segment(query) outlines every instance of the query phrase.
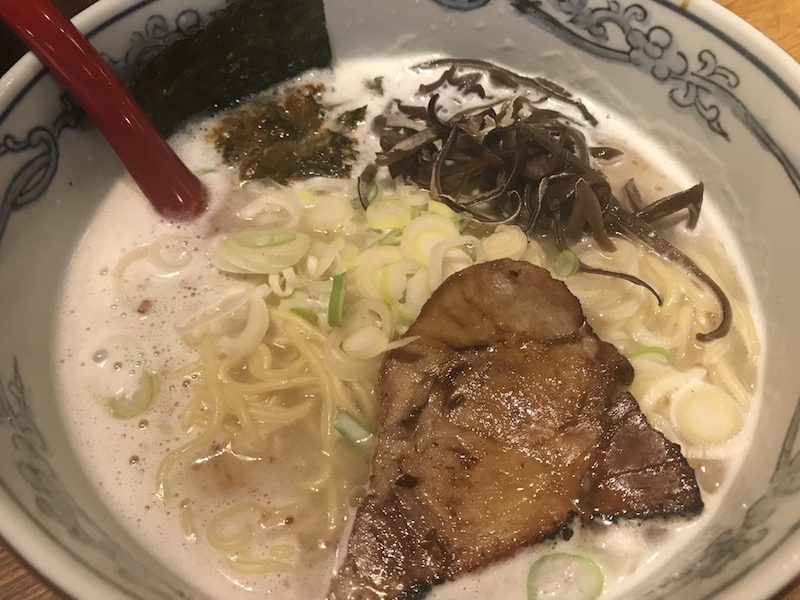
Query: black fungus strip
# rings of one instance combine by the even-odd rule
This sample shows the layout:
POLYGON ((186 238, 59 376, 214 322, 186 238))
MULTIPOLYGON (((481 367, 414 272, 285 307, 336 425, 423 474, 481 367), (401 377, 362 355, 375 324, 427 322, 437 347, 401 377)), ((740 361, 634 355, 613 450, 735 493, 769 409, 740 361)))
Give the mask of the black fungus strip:
POLYGON ((729 299, 721 287, 690 258, 657 233, 648 223, 618 206, 613 212, 613 219, 625 230, 635 236, 658 254, 681 267, 693 275, 708 287, 716 297, 721 309, 721 318, 717 327, 712 331, 695 335, 698 341, 706 342, 721 338, 728 334, 732 325, 732 309, 729 299))
POLYGON ((687 225, 688 229, 694 229, 698 221, 704 194, 704 186, 701 182, 689 188, 660 199, 642 208, 635 215, 647 222, 652 223, 666 217, 670 216, 683 209, 688 210, 689 218, 687 225))
POLYGON ((653 295, 656 299, 658 306, 663 306, 663 298, 654 287, 643 280, 633 275, 621 272, 613 271, 590 266, 578 260, 578 271, 583 273, 617 278, 639 286, 645 289, 653 295))
POLYGON ((629 179, 623 186, 623 195, 626 200, 628 205, 627 208, 636 214, 644 205, 644 201, 638 187, 633 179, 629 179))
POLYGON ((521 86, 534 88, 548 97, 553 97, 565 103, 575 106, 581 113, 584 119, 595 127, 598 123, 597 119, 592 115, 581 101, 574 99, 568 91, 551 81, 541 77, 533 78, 521 75, 487 61, 475 59, 462 59, 444 58, 423 62, 412 67, 417 70, 424 70, 438 68, 443 66, 472 68, 486 72, 493 82, 503 84, 513 89, 521 86))
POLYGON ((425 129, 405 139, 393 147, 390 151, 379 154, 376 163, 379 166, 387 166, 417 152, 425 146, 441 138, 440 134, 430 129, 425 129))
POLYGON ((434 130, 447 130, 447 126, 439 119, 436 109, 436 104, 439 98, 439 94, 432 94, 430 97, 426 110, 426 117, 427 117, 429 126, 434 130))
POLYGON ((573 206, 564 229, 567 240, 578 241, 584 236, 584 226, 588 226, 593 233, 595 240, 602 249, 608 251, 615 251, 615 245, 607 233, 605 224, 603 220, 602 209, 599 198, 582 177, 576 182, 573 206))
POLYGON ((455 87, 464 94, 475 93, 481 97, 485 97, 485 92, 483 88, 479 83, 484 76, 480 73, 470 73, 460 76, 457 75, 457 66, 452 66, 443 73, 436 81, 429 84, 423 84, 419 86, 418 93, 424 95, 429 94, 441 88, 447 83, 455 87))

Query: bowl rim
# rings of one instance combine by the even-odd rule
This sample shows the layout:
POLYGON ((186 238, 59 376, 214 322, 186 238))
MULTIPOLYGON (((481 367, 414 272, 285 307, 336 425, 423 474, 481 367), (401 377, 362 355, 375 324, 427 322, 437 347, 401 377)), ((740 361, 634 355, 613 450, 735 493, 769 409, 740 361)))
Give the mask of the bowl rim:
MULTIPOLYGON (((0 520, 0 537, 29 569, 34 571, 51 586, 74 598, 135 598, 104 577, 100 570, 79 559, 76 554, 56 543, 52 535, 38 526, 26 509, 13 501, 5 483, 0 479, 0 507, 5 518, 0 520)), ((800 113, 800 63, 758 29, 715 0, 648 0, 689 20, 720 40, 744 60, 766 76, 786 95, 800 113)), ((788 533, 765 554, 765 559, 749 566, 707 597, 722 593, 729 597, 753 598, 773 596, 800 575, 800 522, 798 527, 788 533)), ((0 119, 1 125, 31 88, 48 73, 36 57, 28 52, 0 78, 0 105, 10 96, 12 100, 1 108, 0 119)), ((90 38, 121 19, 161 0, 99 0, 72 18, 75 25, 90 38)))

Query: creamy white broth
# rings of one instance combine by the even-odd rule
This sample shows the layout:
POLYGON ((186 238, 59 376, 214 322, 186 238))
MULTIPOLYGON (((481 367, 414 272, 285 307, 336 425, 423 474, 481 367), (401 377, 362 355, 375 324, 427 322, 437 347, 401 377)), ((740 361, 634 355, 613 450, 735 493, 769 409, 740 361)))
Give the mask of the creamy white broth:
MULTIPOLYGON (((179 153, 209 186, 212 198, 209 213, 193 224, 168 223, 157 216, 127 177, 117 182, 102 202, 76 252, 65 278, 55 358, 61 390, 61 409, 83 464, 103 497, 136 539, 162 562, 212 598, 249 598, 256 594, 284 598, 324 597, 337 557, 335 548, 315 555, 313 565, 303 564, 293 573, 247 576, 226 570, 204 539, 204 524, 233 499, 278 504, 286 500, 283 490, 293 474, 277 465, 214 470, 183 474, 164 499, 157 497, 156 470, 164 455, 189 439, 180 426, 180 415, 190 396, 192 381, 168 376, 194 360, 174 326, 177 320, 209 302, 228 279, 207 261, 224 222, 230 190, 238 186, 235 170, 225 166, 206 135, 214 120, 197 123, 172 141, 179 153), (127 270, 122 290, 113 284, 113 272, 120 258, 135 248, 149 245, 164 235, 181 239, 170 249, 173 253, 187 252, 192 259, 176 274, 136 262, 127 270), (104 400, 146 370, 157 373, 157 394, 150 409, 131 420, 114 419, 109 413, 104 400), (186 499, 192 508, 187 523, 186 499)), ((716 464, 725 470, 715 493, 703 493, 705 508, 701 516, 691 519, 676 518, 575 528, 570 541, 548 542, 521 550, 511 558, 434 589, 430 597, 524 598, 527 570, 535 558, 555 549, 590 555, 603 569, 606 577, 606 596, 622 596, 641 579, 657 574, 661 563, 678 553, 713 514, 749 443, 749 427, 755 420, 757 404, 746 415, 746 431, 736 439, 737 450, 716 464)), ((392 62, 366 61, 344 64, 333 72, 308 75, 303 81, 323 81, 329 89, 328 99, 345 109, 370 104, 368 118, 381 112, 388 98, 411 98, 420 82, 429 82, 433 76, 414 74, 392 62), (384 75, 384 97, 367 93, 362 82, 384 75)), ((621 181, 634 174, 641 188, 655 196, 686 183, 678 170, 642 169, 640 164, 619 165, 613 178, 621 181)), ((611 114, 590 134, 590 141, 629 148, 636 132, 611 114)), ((716 212, 705 210, 697 236, 725 237, 716 212)), ((362 159, 368 160, 377 143, 364 125, 360 137, 362 159)), ((590 109, 606 118, 606 110, 589 104, 590 109)))

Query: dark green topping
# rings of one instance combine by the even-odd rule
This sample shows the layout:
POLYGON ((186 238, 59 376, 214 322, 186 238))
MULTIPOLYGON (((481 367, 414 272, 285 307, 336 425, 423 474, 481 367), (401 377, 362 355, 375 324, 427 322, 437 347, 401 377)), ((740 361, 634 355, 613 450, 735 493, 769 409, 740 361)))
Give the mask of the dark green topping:
MULTIPOLYGON (((290 180, 317 176, 336 177, 349 177, 352 162, 356 157, 355 141, 346 133, 330 129, 326 124, 327 111, 317 99, 322 90, 321 86, 302 86, 254 100, 226 114, 212 134, 226 162, 238 166, 241 180, 270 179, 283 184, 290 180)), ((337 124, 346 125, 348 130, 356 126, 364 117, 364 108, 341 114, 336 120, 337 124)))
POLYGON ((344 128, 350 130, 354 129, 365 121, 367 107, 366 105, 343 113, 337 118, 337 123, 344 128))

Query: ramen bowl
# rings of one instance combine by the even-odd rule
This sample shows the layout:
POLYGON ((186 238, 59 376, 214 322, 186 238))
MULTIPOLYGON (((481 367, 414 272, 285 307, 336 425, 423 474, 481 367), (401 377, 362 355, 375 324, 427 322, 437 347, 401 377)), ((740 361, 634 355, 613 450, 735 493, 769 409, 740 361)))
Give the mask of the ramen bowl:
MULTIPOLYGON (((658 165, 680 184, 703 180, 707 194, 705 211, 718 223, 734 269, 744 285, 761 344, 753 414, 753 440, 735 472, 725 478, 717 510, 678 552, 664 553, 630 593, 630 597, 767 598, 800 573, 800 371, 791 365, 800 352, 800 314, 794 310, 800 267, 795 259, 800 207, 800 67, 767 39, 710 0, 681 3, 659 0, 644 3, 571 1, 544 3, 530 0, 422 0, 405 6, 391 0, 324 1, 328 41, 335 64, 365 57, 400 57, 411 53, 488 59, 521 72, 541 74, 586 99, 604 119, 606 110, 626 126, 620 136, 638 140, 645 162, 658 165)), ((69 431, 59 371, 64 349, 56 347, 55 320, 71 258, 99 204, 120 181, 136 194, 122 167, 98 131, 34 58, 26 55, 3 79, 0 95, 0 188, 3 192, 0 249, 0 455, 0 534, 35 568, 73 598, 202 598, 208 595, 197 583, 190 563, 179 569, 156 557, 140 533, 147 523, 122 519, 81 458, 81 443, 92 431, 69 431)), ((80 15, 75 21, 123 78, 128 78, 158 50, 204 26, 220 3, 209 0, 103 0, 80 15)), ((265 35, 289 35, 264 23, 265 35)), ((102 460, 125 463, 129 457, 110 454, 102 460)), ((156 490, 153 482, 143 477, 142 486, 156 490)))

